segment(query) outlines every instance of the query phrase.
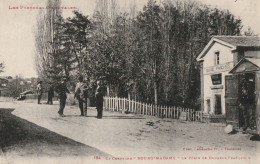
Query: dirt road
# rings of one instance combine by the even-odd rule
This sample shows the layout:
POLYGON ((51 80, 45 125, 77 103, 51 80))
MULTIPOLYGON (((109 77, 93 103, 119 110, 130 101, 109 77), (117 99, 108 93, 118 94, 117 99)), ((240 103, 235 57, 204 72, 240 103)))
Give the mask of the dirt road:
POLYGON ((67 159, 73 159, 79 163, 83 163, 88 160, 92 160, 96 162, 132 162, 136 163, 140 162, 181 163, 189 162, 222 163, 255 163, 257 159, 256 153, 259 152, 259 141, 253 141, 255 138, 248 134, 237 133, 230 135, 224 133, 224 125, 220 124, 210 124, 195 122, 183 122, 178 120, 157 118, 153 117, 130 114, 124 114, 105 111, 103 119, 96 119, 96 110, 91 107, 88 111, 88 117, 79 117, 80 111, 76 106, 66 106, 64 113, 67 117, 59 117, 57 112, 58 108, 57 102, 53 105, 18 102, 0 102, 0 119, 1 123, 0 136, 0 145, 3 151, 5 160, 11 163, 16 163, 25 159, 28 161, 41 159, 41 162, 52 159, 58 163, 67 159))

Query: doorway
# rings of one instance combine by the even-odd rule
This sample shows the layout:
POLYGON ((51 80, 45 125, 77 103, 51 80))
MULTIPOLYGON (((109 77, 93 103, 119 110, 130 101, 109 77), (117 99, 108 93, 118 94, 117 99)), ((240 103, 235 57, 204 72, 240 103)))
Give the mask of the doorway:
POLYGON ((225 78, 225 106, 226 120, 227 124, 231 124, 236 127, 240 126, 239 125, 239 116, 238 99, 238 75, 226 75, 225 78))
POLYGON ((255 111, 256 113, 255 98, 256 94, 255 89, 255 74, 253 73, 244 73, 246 74, 241 74, 239 77, 239 89, 238 93, 239 107, 239 126, 244 128, 247 127, 251 129, 255 129, 256 127, 256 122, 255 111))
POLYGON ((221 94, 216 94, 215 97, 215 115, 221 115, 222 114, 221 109, 221 94))

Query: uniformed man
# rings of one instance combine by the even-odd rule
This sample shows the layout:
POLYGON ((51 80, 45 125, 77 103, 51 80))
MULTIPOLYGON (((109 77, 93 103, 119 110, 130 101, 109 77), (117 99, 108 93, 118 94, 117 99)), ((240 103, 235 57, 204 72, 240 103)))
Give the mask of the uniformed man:
POLYGON ((84 82, 83 84, 83 76, 79 76, 78 80, 80 81, 76 84, 75 93, 74 97, 76 97, 78 99, 80 111, 81 112, 80 116, 82 116, 86 115, 86 112, 83 111, 83 104, 85 100, 85 95, 84 95, 86 87, 84 82))
POLYGON ((53 100, 52 100, 54 96, 54 91, 52 83, 49 87, 48 94, 48 99, 47 104, 53 105, 51 104, 53 104, 53 100))
POLYGON ((96 100, 97 116, 98 119, 101 119, 103 114, 102 115, 103 111, 103 103, 104 89, 101 84, 101 81, 97 81, 97 88, 95 94, 96 100))
POLYGON ((60 105, 58 113, 61 117, 65 117, 64 116, 63 112, 65 107, 67 97, 66 93, 70 93, 68 89, 67 90, 66 82, 66 78, 63 78, 61 84, 58 85, 56 89, 56 91, 58 94, 60 102, 60 105))

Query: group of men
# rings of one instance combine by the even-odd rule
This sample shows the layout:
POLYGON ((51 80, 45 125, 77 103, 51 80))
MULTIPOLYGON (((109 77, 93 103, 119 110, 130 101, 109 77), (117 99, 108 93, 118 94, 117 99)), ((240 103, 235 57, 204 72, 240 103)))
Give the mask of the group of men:
MULTIPOLYGON (((84 83, 84 79, 83 76, 79 76, 78 81, 75 88, 74 99, 76 98, 78 100, 80 111, 81 112, 80 116, 87 116, 87 104, 88 92, 88 88, 86 83, 84 83), (85 103, 85 107, 84 109, 84 105, 85 103)), ((58 94, 59 100, 59 109, 58 114, 62 117, 66 116, 62 113, 64 113, 65 104, 66 106, 67 92, 69 95, 70 91, 67 87, 66 80, 66 78, 62 78, 61 83, 57 86, 55 90, 58 94)), ((97 86, 95 94, 96 102, 97 114, 97 118, 101 120, 103 113, 103 104, 104 90, 102 86, 101 85, 101 81, 97 81, 97 86)), ((42 95, 43 91, 42 87, 42 83, 41 81, 37 83, 38 100, 38 104, 40 104, 40 102, 42 95)), ((52 99, 54 96, 54 89, 51 85, 48 91, 48 103, 52 104, 52 99)))

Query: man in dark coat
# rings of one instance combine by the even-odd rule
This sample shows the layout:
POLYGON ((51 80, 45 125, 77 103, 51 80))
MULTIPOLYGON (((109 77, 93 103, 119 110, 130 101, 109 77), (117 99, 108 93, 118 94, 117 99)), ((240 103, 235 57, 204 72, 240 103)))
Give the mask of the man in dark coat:
POLYGON ((87 83, 88 82, 84 81, 84 94, 83 92, 84 98, 85 108, 85 112, 87 112, 87 106, 88 92, 88 88, 87 83))
POLYGON ((83 99, 85 106, 84 110, 83 108, 84 112, 84 115, 87 116, 87 104, 88 92, 88 88, 86 83, 84 83, 83 91, 83 95, 84 99, 83 99))
POLYGON ((65 117, 64 116, 63 112, 65 107, 67 97, 66 93, 70 93, 68 89, 67 88, 66 84, 66 80, 67 79, 63 78, 61 84, 58 85, 56 89, 56 93, 57 92, 59 97, 60 103, 59 111, 58 112, 61 117, 65 117))
POLYGON ((52 100, 54 96, 54 92, 53 85, 50 85, 48 92, 48 99, 47 104, 53 105, 51 104, 53 104, 53 100, 52 100))
POLYGON ((103 105, 104 89, 102 85, 101 86, 101 81, 97 81, 97 88, 95 94, 96 100, 97 116, 98 119, 101 119, 103 114, 102 115, 103 111, 103 105))

